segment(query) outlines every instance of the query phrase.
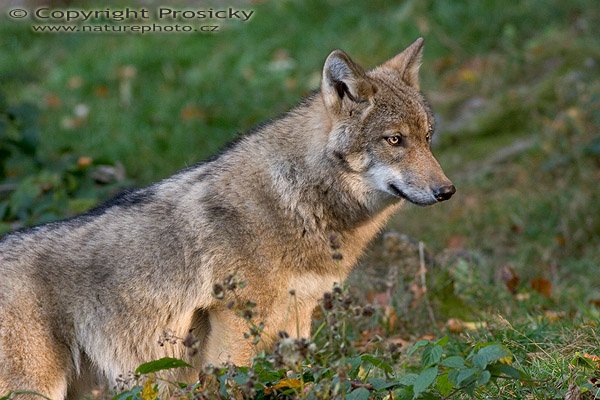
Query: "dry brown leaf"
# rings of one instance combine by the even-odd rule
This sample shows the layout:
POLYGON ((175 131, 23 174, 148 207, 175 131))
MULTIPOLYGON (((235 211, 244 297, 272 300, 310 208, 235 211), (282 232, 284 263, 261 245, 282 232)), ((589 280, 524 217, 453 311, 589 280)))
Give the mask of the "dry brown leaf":
POLYGON ((551 310, 547 310, 544 312, 544 316, 551 322, 555 322, 565 317, 565 312, 559 312, 551 310))
POLYGON ((391 300, 391 294, 389 291, 381 292, 377 292, 371 291, 367 293, 366 297, 368 302, 372 304, 376 304, 382 307, 385 307, 390 304, 391 300))
POLYGON ((467 330, 478 330, 486 327, 487 323, 483 321, 463 321, 459 319, 454 318, 447 320, 446 326, 449 331, 453 333, 461 333, 467 330))
POLYGON ((590 304, 598 308, 600 308, 600 299, 593 299, 589 301, 589 305, 590 304))
POLYGON ((512 294, 516 294, 520 279, 518 275, 514 269, 509 265, 504 265, 499 272, 500 280, 504 283, 507 288, 512 294))
POLYGON ((270 394, 274 391, 280 389, 289 389, 287 388, 295 389, 300 388, 302 385, 301 381, 297 379, 293 378, 287 378, 281 380, 274 385, 270 387, 265 388, 264 393, 266 394, 270 394))
POLYGON ((62 105, 62 101, 61 100, 57 95, 53 94, 47 94, 45 98, 45 102, 48 107, 49 108, 54 109, 58 108, 62 105))
POLYGON ((91 165, 93 161, 94 160, 90 157, 86 156, 80 156, 77 162, 77 166, 80 168, 85 168, 91 165))
POLYGON ((531 288, 535 291, 541 294, 546 297, 551 297, 552 291, 552 283, 548 280, 544 278, 540 277, 536 278, 531 281, 531 288))
POLYGON ((461 235, 451 235, 447 242, 447 246, 446 247, 450 249, 456 249, 456 250, 465 248, 466 239, 465 236, 461 235))
POLYGON ((182 109, 180 113, 180 118, 184 121, 194 120, 199 119, 204 119, 206 115, 205 111, 201 108, 197 106, 193 105, 188 105, 182 109))
POLYGON ((94 90, 94 93, 96 97, 107 97, 109 91, 107 86, 105 85, 99 85, 101 86, 96 86, 94 90))

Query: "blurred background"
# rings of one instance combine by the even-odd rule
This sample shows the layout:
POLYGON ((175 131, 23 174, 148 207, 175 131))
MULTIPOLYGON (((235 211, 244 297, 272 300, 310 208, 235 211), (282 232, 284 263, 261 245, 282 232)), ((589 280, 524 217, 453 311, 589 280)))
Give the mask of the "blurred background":
MULTIPOLYGON (((433 106, 438 123, 434 152, 459 191, 450 201, 430 208, 406 207, 387 227, 423 243, 432 257, 447 267, 441 287, 450 298, 439 297, 438 318, 472 318, 483 310, 494 310, 526 320, 535 311, 552 311, 573 330, 582 315, 597 320, 600 291, 600 5, 597 0, 459 1, 455 0, 357 1, 231 1, 227 3, 172 2, 182 8, 254 10, 250 21, 184 21, 192 25, 219 25, 217 33, 54 33, 33 31, 34 19, 10 19, 6 12, 16 7, 31 10, 45 3, 33 1, 3 2, 0 35, 0 233, 81 213, 123 188, 150 184, 210 155, 240 133, 291 108, 319 85, 322 63, 331 50, 340 47, 365 67, 374 67, 396 54, 420 36, 426 38, 421 87, 433 106), (451 252, 454 262, 439 256, 451 252)), ((65 1, 49 5, 56 8, 106 9, 104 3, 65 1)), ((133 0, 111 4, 110 8, 154 8, 165 3, 133 0)))

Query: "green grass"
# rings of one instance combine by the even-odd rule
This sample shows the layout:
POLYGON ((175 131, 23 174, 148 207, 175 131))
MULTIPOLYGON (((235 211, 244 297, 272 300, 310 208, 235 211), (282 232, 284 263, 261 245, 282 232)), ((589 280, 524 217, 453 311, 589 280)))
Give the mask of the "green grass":
MULTIPOLYGON (((431 208, 406 207, 389 226, 422 241, 435 254, 448 249, 478 255, 479 264, 447 265, 429 272, 430 295, 438 322, 426 332, 417 327, 404 338, 411 341, 428 332, 440 337, 448 332, 444 322, 457 317, 488 323, 484 328, 451 333, 447 351, 454 354, 480 342, 500 342, 514 354, 514 365, 527 372, 531 380, 500 380, 475 392, 476 398, 563 398, 570 382, 586 389, 586 380, 600 372, 578 364, 578 353, 598 354, 599 309, 592 304, 600 298, 600 10, 594 0, 501 2, 497 1, 381 1, 359 2, 332 0, 267 2, 243 7, 255 9, 255 16, 249 23, 231 23, 215 34, 144 35, 76 34, 62 35, 33 33, 25 22, 0 21, 0 91, 5 105, 32 104, 41 111, 34 125, 39 134, 36 163, 23 154, 5 159, 4 183, 19 183, 18 197, 0 194, 0 216, 8 227, 71 215, 108 196, 114 187, 100 188, 89 179, 90 171, 74 166, 81 155, 93 158, 93 165, 122 163, 130 180, 124 184, 145 185, 211 155, 240 132, 285 111, 318 86, 322 61, 333 48, 342 48, 364 66, 376 66, 422 35, 426 42, 421 84, 438 115, 439 125, 434 152, 459 190, 451 201, 431 208), (496 272, 510 265, 521 280, 513 296, 496 272), (549 299, 532 290, 533 279, 545 278, 553 286, 549 299), (528 149, 497 159, 500 150, 523 140, 532 142, 528 149), (75 108, 83 104, 90 110, 86 118, 74 119, 75 108), (40 186, 66 187, 48 199, 40 186), (34 205, 44 200, 44 205, 37 212, 34 205)), ((401 372, 414 367, 409 356, 396 365, 401 372)), ((460 391, 454 397, 470 397, 460 391)))

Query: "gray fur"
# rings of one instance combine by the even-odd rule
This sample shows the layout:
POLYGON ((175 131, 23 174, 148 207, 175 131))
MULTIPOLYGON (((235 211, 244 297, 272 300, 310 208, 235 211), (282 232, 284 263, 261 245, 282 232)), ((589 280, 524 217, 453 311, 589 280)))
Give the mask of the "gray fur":
MULTIPOLYGON (((239 292, 240 298, 255 301, 259 319, 267 324, 260 346, 269 347, 280 330, 310 335, 310 315, 321 295, 346 277, 363 250, 405 198, 419 204, 433 204, 432 190, 450 183, 431 154, 426 136, 433 126, 432 114, 416 87, 407 84, 404 71, 394 66, 413 65, 411 60, 398 61, 398 57, 420 57, 420 49, 396 57, 394 63, 366 72, 341 51, 333 52, 325 66, 323 88, 285 116, 254 131, 214 159, 185 170, 146 189, 131 192, 82 216, 8 235, 0 243, 0 393, 16 389, 35 390, 53 399, 75 398, 96 383, 115 385, 118 375, 134 370, 140 363, 166 356, 184 358, 197 367, 229 360, 237 364, 248 364, 255 349, 241 337, 247 326, 211 294, 213 285, 233 273, 248 285, 239 292), (182 346, 159 346, 157 340, 166 329, 183 338, 192 329, 204 339, 199 356, 189 359, 182 346), (328 76, 342 78, 357 95, 345 96, 329 83, 328 76), (384 135, 400 131, 408 140, 403 148, 388 146, 384 135), (289 289, 295 289, 300 311, 297 319, 289 308, 289 289), (339 242, 342 260, 332 258, 331 235, 339 242), (392 184, 401 189, 402 195, 389 190, 392 184)), ((198 372, 187 369, 172 378, 193 382, 198 372)))

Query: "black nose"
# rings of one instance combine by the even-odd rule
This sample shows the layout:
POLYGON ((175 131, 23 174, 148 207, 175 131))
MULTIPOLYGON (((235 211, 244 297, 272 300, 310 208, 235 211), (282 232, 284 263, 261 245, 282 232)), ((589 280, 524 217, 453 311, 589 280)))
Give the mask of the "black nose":
POLYGON ((435 199, 439 202, 447 200, 451 198, 452 196, 456 191, 454 185, 446 185, 448 186, 443 186, 438 188, 434 190, 434 195, 435 199))

